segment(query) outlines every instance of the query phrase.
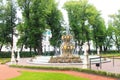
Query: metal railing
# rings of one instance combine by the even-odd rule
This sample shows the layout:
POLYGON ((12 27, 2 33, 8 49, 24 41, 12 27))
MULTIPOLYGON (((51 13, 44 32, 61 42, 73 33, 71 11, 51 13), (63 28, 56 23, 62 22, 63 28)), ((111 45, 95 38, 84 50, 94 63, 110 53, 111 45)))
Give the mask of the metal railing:
POLYGON ((96 62, 96 68, 97 67, 101 67, 99 68, 102 69, 102 58, 105 59, 106 58, 110 58, 112 62, 113 68, 115 65, 115 59, 120 59, 120 58, 118 58, 114 56, 104 56, 106 57, 99 56, 101 57, 91 58, 89 59, 90 63, 90 70, 91 68, 92 63, 93 65, 92 61, 96 59, 99 59, 97 61, 99 62, 96 62), (97 65, 98 63, 100 65, 98 66, 97 65))

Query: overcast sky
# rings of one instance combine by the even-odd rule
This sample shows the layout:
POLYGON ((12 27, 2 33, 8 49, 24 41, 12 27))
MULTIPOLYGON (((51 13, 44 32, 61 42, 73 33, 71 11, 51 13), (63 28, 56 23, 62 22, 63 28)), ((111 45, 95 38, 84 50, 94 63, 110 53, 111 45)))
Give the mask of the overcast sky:
POLYGON ((105 20, 107 23, 108 19, 108 15, 112 14, 117 13, 117 12, 120 8, 120 0, 89 0, 89 2, 93 4, 95 6, 96 6, 97 9, 101 11, 102 16, 105 20))
MULTIPOLYGON (((117 13, 117 12, 120 8, 120 0, 88 0, 89 2, 90 3, 94 5, 97 9, 97 10, 101 11, 101 15, 105 20, 106 24, 108 20, 108 15, 112 14, 117 13)), ((68 1, 66 0, 58 0, 61 7, 63 5, 65 1, 68 1)), ((65 16, 65 18, 67 18, 67 17, 64 13, 65 16)), ((65 13, 67 12, 63 12, 65 13)), ((63 9, 63 11, 64 11, 64 10, 63 9)), ((67 20, 68 19, 66 19, 66 20, 67 20)))

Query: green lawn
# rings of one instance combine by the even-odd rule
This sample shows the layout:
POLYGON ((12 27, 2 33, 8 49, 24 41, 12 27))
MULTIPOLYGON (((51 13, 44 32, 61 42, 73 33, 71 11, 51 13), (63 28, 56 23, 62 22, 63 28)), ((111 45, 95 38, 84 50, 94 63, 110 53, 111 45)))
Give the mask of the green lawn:
POLYGON ((10 61, 10 58, 0 58, 0 63, 3 64, 4 64, 10 61))
POLYGON ((112 59, 113 55, 115 57, 120 57, 120 53, 105 53, 107 54, 103 53, 105 54, 101 54, 101 56, 106 57, 111 57, 112 59))
POLYGON ((22 75, 19 76, 15 78, 9 79, 12 80, 90 80, 86 78, 82 78, 74 76, 73 76, 66 74, 62 73, 48 72, 22 72, 22 75))

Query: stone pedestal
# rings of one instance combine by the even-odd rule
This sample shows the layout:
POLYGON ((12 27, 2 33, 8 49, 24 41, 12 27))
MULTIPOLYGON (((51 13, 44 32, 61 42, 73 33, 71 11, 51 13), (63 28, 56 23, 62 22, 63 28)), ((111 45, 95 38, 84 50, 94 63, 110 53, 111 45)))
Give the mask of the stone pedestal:
POLYGON ((83 46, 84 54, 83 67, 84 69, 88 69, 90 67, 89 60, 88 49, 89 49, 87 41, 86 44, 85 42, 83 46))
POLYGON ((101 49, 97 48, 97 55, 100 55, 100 50, 101 49))
POLYGON ((88 55, 84 55, 83 66, 82 68, 87 69, 89 68, 89 59, 88 55))
POLYGON ((16 64, 15 56, 13 47, 12 49, 11 58, 11 64, 16 64))
POLYGON ((18 50, 17 55, 17 60, 19 63, 20 59, 20 54, 18 50))

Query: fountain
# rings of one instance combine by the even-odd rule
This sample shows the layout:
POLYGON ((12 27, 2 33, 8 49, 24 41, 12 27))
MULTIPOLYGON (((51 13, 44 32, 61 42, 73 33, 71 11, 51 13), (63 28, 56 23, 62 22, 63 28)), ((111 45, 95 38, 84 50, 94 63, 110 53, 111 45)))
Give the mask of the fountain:
POLYGON ((57 66, 62 65, 66 66, 65 65, 69 66, 76 65, 74 66, 82 65, 83 68, 90 68, 90 64, 94 64, 99 63, 108 62, 111 60, 109 59, 99 58, 99 56, 97 55, 90 55, 87 53, 89 48, 87 42, 85 42, 83 46, 81 47, 83 47, 84 55, 75 55, 73 54, 75 47, 72 40, 73 38, 71 34, 69 33, 70 34, 63 35, 62 38, 61 51, 62 53, 58 56, 51 56, 53 57, 49 56, 36 56, 35 58, 31 58, 31 59, 27 61, 28 63, 33 64, 48 65, 53 65, 57 66), (91 61, 91 58, 95 58, 97 59, 92 59, 91 61))
POLYGON ((62 54, 59 56, 55 57, 51 57, 50 61, 48 62, 53 63, 81 63, 82 62, 79 56, 75 56, 73 53, 74 49, 75 49, 75 47, 71 40, 72 40, 72 35, 68 34, 64 35, 62 37, 63 44, 62 42, 61 46, 62 54))

